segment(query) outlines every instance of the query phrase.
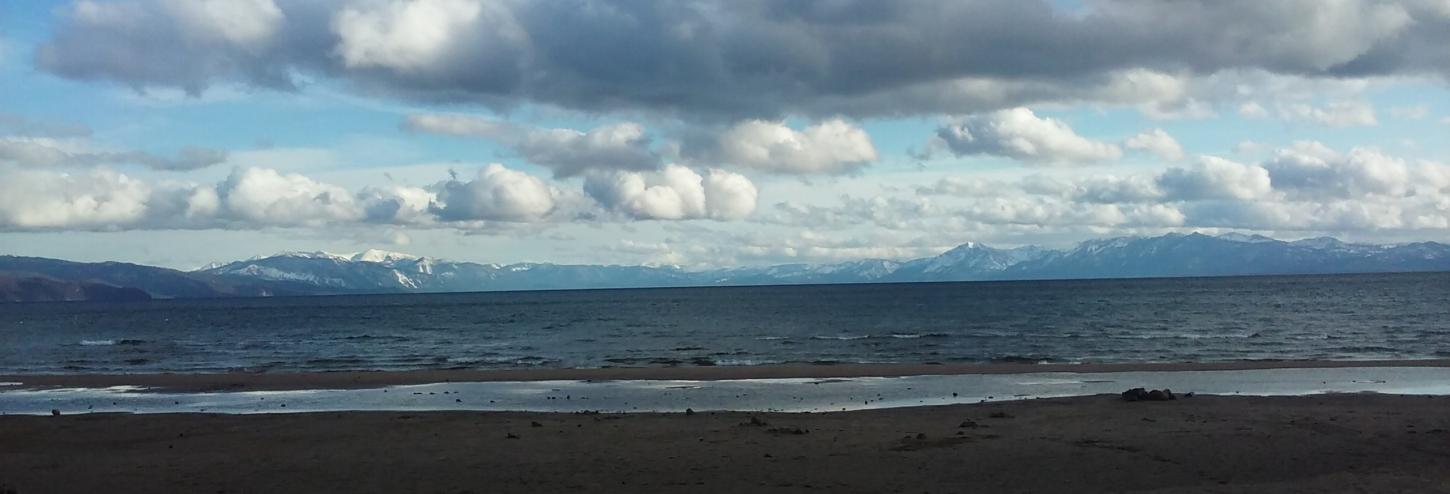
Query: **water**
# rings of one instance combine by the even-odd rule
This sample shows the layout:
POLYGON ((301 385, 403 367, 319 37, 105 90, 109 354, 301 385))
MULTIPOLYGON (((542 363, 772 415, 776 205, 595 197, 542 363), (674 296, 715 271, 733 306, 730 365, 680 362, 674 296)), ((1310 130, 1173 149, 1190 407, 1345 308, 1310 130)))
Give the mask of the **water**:
POLYGON ((1427 274, 757 287, 740 287, 161 301, 121 304, 81 303, 0 305, 0 373, 194 372, 708 365, 859 362, 1192 362, 1255 359, 1401 359, 1450 357, 1450 273, 1427 274))

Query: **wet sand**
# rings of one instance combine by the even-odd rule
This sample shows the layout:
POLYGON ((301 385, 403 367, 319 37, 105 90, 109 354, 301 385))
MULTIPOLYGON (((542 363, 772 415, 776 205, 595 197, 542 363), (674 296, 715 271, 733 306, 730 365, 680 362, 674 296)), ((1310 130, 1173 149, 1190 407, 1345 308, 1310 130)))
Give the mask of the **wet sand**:
POLYGON ((267 415, 213 415, 209 414, 0 416, 0 492, 24 494, 83 492, 299 492, 1121 492, 1450 492, 1450 398, 1356 394, 1297 397, 1198 397, 1168 402, 1129 403, 1107 396, 816 414, 684 413, 617 415, 473 412, 356 412, 267 415))
POLYGON ((456 370, 431 370, 387 372, 233 373, 52 375, 0 375, 0 383, 23 383, 7 389, 36 388, 99 388, 128 385, 176 392, 370 388, 401 385, 459 382, 592 380, 708 380, 806 378, 892 377, 924 375, 1001 374, 1057 372, 1097 373, 1102 372, 1160 372, 1297 368, 1406 367, 1450 367, 1450 359, 1423 360, 1339 361, 1243 361, 1208 363, 1056 364, 1005 363, 993 364, 865 364, 721 366, 628 368, 456 370))

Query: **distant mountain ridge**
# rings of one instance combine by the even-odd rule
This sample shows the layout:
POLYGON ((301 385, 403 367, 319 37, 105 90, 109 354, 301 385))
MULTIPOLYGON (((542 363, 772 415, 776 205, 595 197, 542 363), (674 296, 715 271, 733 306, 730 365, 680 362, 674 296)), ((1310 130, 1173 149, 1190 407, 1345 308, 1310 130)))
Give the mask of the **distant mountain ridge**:
POLYGON ((136 288, 158 298, 332 294, 486 291, 554 289, 1003 280, 1164 277, 1450 271, 1450 245, 1432 242, 1387 245, 1350 243, 1326 237, 1287 242, 1257 235, 1229 234, 1214 236, 1194 233, 1144 237, 1121 237, 1086 241, 1064 251, 1028 246, 1002 250, 970 241, 937 256, 903 261, 871 259, 830 264, 798 264, 691 271, 673 267, 523 263, 505 265, 456 262, 378 250, 349 254, 293 252, 213 265, 191 272, 121 263, 88 264, 39 258, 0 256, 0 273, 28 273, 54 279, 136 288))

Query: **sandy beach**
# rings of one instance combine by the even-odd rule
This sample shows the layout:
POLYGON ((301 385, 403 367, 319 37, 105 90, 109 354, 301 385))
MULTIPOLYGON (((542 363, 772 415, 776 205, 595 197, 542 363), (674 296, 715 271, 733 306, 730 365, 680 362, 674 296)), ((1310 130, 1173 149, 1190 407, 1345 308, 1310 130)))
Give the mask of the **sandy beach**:
POLYGON ((1407 367, 1450 367, 1450 359, 1426 359, 1422 360, 1364 360, 1352 361, 1292 360, 1185 363, 1104 363, 1058 364, 1002 363, 978 364, 866 364, 571 368, 390 371, 386 372, 351 371, 296 373, 240 373, 83 374, 0 375, 0 383, 20 383, 10 389, 59 388, 101 388, 113 386, 138 386, 160 391, 192 392, 211 391, 245 391, 319 389, 349 389, 437 383, 580 380, 703 380, 811 378, 893 377, 927 375, 1008 374, 1061 372, 1088 373, 1119 372, 1158 372, 1281 369, 1407 367))
POLYGON ((1168 402, 1127 402, 1108 396, 817 414, 684 413, 626 415, 438 412, 430 413, 360 412, 269 415, 164 414, 140 415, 114 414, 0 417, 0 487, 5 493, 158 492, 450 492, 1275 492, 1450 492, 1450 398, 1377 395, 1325 395, 1305 397, 1197 397, 1168 402))

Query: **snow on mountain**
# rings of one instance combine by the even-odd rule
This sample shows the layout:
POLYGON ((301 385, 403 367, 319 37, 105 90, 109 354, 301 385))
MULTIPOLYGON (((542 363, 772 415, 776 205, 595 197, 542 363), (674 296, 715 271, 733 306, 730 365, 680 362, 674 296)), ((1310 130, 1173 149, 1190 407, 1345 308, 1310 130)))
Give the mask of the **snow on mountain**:
POLYGON ((612 266, 523 263, 504 265, 447 261, 373 249, 358 253, 292 252, 213 266, 193 272, 240 281, 257 280, 309 285, 325 292, 418 292, 667 286, 796 284, 1094 278, 1417 271, 1450 270, 1450 246, 1431 242, 1400 245, 1351 244, 1327 237, 1286 242, 1258 235, 1226 234, 1216 236, 1174 233, 1157 237, 1120 237, 1085 241, 1064 251, 1030 246, 1002 250, 970 241, 936 256, 904 261, 872 259, 828 264, 794 264, 695 271, 683 270, 675 266, 612 266))
POLYGON ((422 257, 408 254, 386 251, 375 249, 371 249, 349 256, 349 260, 356 262, 390 263, 402 261, 412 261, 424 259, 422 257))

